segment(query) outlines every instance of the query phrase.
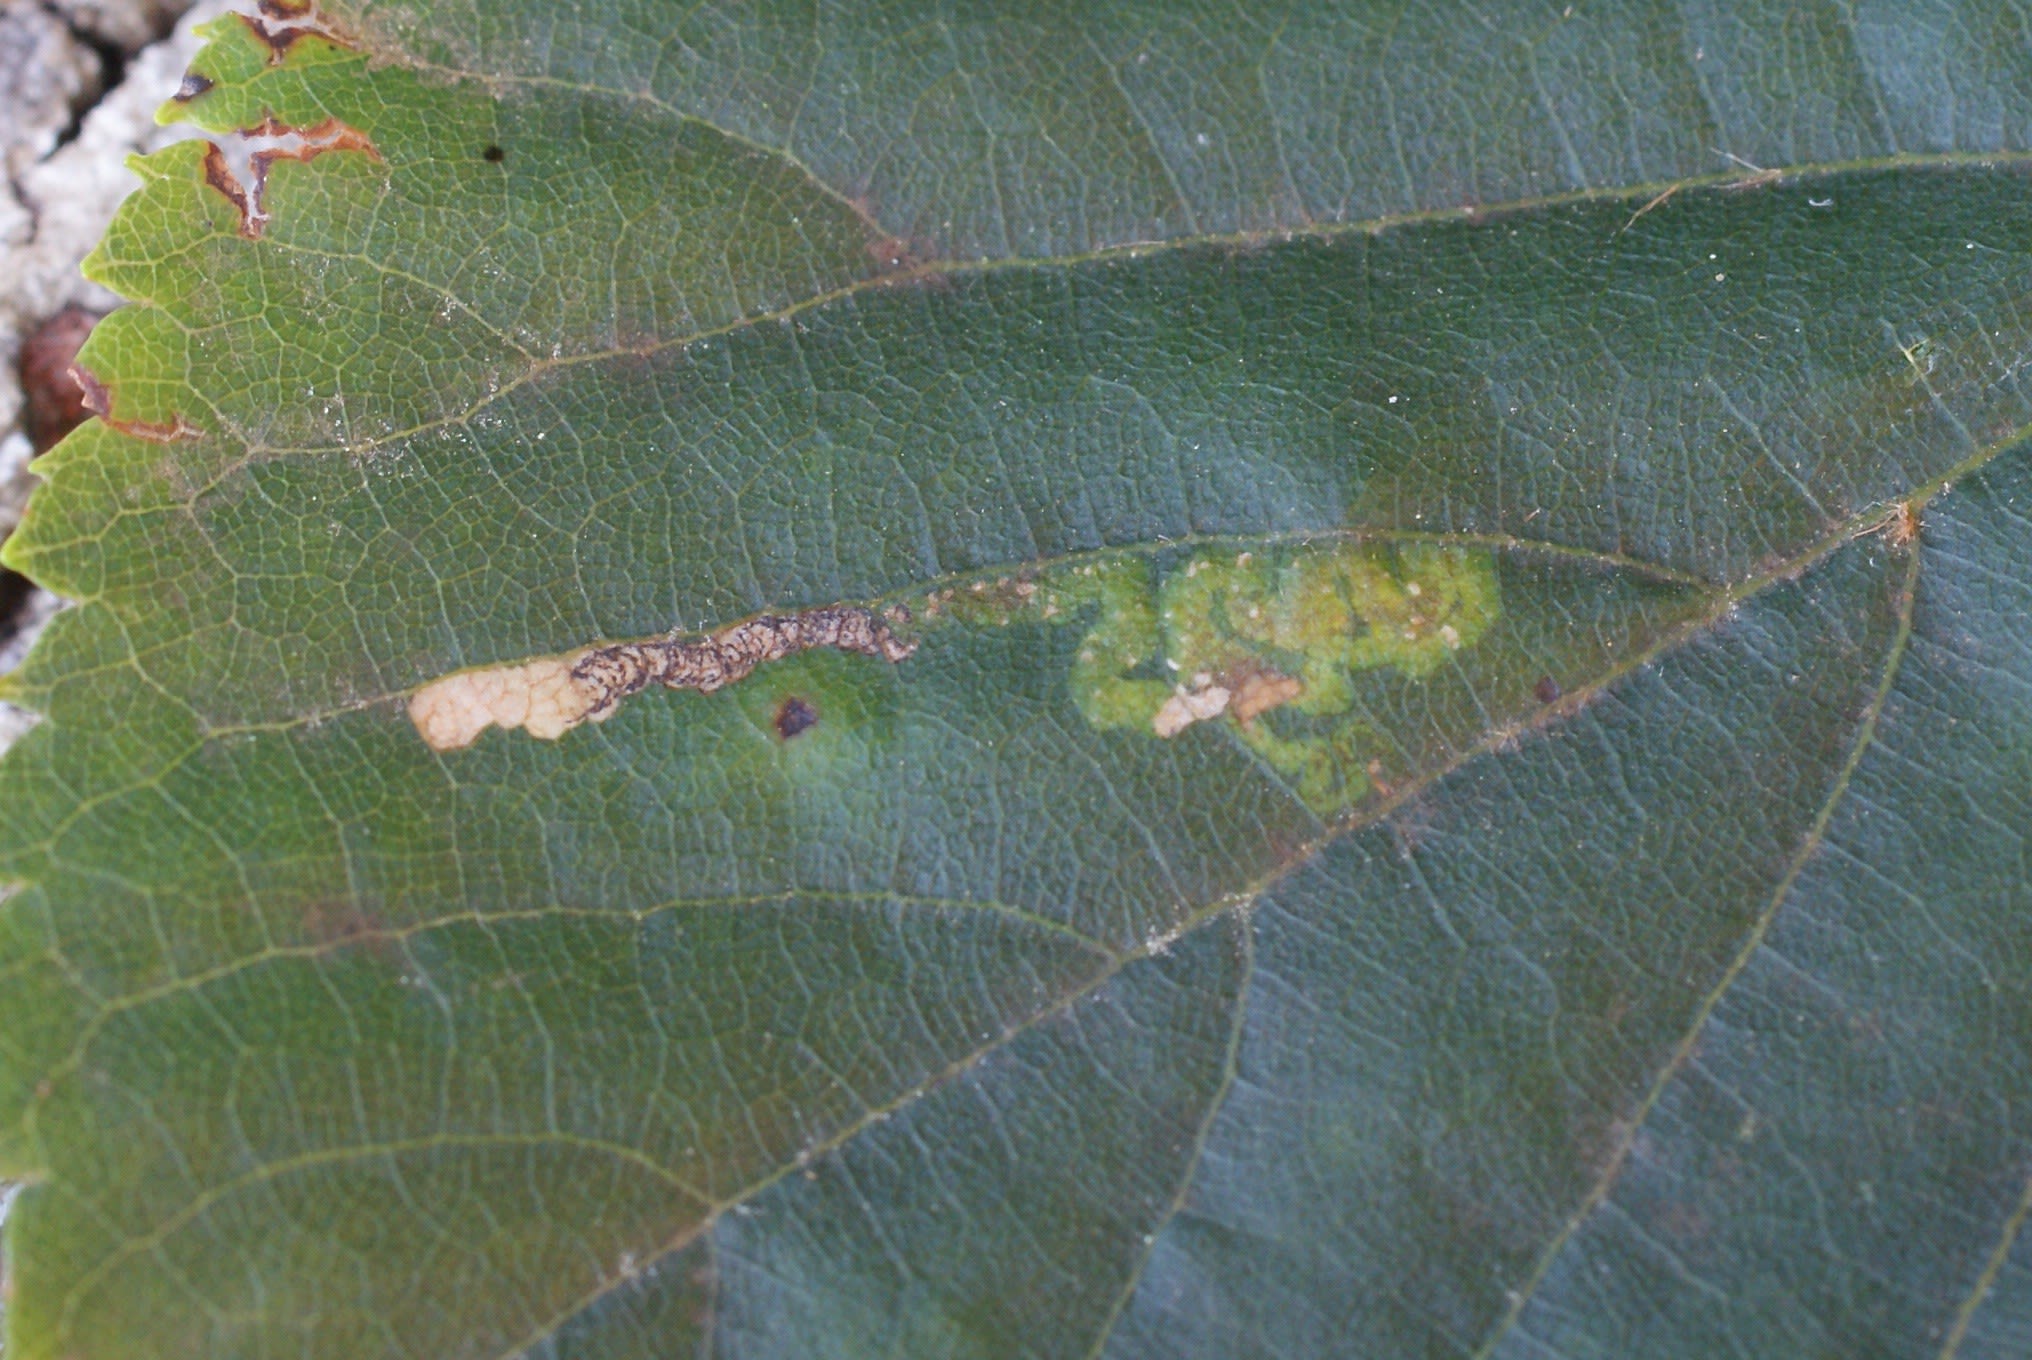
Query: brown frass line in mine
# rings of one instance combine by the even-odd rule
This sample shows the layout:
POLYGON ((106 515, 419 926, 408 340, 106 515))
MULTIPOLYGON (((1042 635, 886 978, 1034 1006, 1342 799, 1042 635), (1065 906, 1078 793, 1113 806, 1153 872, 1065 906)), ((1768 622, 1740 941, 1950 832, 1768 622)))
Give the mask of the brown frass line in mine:
MULTIPOLYGON (((830 607, 792 615, 764 616, 733 626, 698 642, 664 641, 619 644, 583 654, 570 670, 574 682, 590 687, 600 696, 586 716, 596 721, 625 698, 654 685, 710 693, 745 678, 760 665, 806 650, 825 647, 900 663, 914 652, 915 644, 899 639, 886 619, 860 607, 830 607)), ((897 622, 906 622, 909 615, 898 609, 897 622)))
POLYGON ((857 606, 831 606, 785 615, 764 615, 696 640, 665 639, 589 648, 571 655, 448 675, 420 688, 408 701, 408 713, 419 733, 433 749, 444 751, 467 747, 489 726, 525 730, 533 737, 551 741, 581 723, 604 721, 626 698, 654 685, 710 693, 746 677, 762 664, 815 648, 827 648, 899 662, 911 655, 917 645, 898 636, 892 626, 909 622, 909 614, 899 606, 881 614, 857 606))

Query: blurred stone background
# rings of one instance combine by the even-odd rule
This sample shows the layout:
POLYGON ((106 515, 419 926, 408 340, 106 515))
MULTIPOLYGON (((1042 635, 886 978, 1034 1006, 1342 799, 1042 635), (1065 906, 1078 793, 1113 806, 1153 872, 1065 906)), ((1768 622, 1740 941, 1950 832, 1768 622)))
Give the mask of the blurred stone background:
MULTIPOLYGON (((117 204, 139 182, 125 167, 126 157, 192 133, 155 125, 154 110, 174 92, 197 45, 191 28, 229 7, 219 0, 0 0, 0 157, 4 157, 7 184, 0 196, 0 536, 13 529, 34 482, 25 465, 84 414, 66 370, 92 323, 119 300, 81 277, 79 263, 101 236, 117 204)), ((0 572, 0 672, 13 669, 60 602, 10 572, 0 572)), ((27 714, 0 704, 0 748, 11 742, 31 722, 27 714)))

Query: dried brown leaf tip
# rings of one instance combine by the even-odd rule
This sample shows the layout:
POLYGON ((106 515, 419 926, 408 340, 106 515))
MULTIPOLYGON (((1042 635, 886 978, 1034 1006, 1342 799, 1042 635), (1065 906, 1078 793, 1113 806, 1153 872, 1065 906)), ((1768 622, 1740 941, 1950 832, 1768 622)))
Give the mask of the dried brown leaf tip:
MULTIPOLYGON (((656 640, 594 648, 569 656, 446 676, 416 692, 407 709, 420 735, 436 751, 467 747, 489 726, 524 730, 541 739, 554 739, 582 723, 604 721, 624 699, 654 685, 710 693, 747 677, 760 665, 807 650, 827 648, 899 662, 911 655, 916 645, 898 636, 893 625, 908 621, 900 612, 887 616, 855 606, 832 606, 789 615, 761 616, 697 640, 656 640)), ((809 704, 792 713, 787 703, 777 716, 778 733, 787 739, 811 727, 819 717, 809 704)))

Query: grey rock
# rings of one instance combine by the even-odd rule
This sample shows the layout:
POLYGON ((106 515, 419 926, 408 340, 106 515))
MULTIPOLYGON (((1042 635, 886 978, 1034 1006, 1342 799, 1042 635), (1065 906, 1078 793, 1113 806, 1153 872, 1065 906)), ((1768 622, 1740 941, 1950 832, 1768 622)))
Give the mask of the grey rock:
POLYGON ((51 153, 79 110, 101 92, 102 64, 96 52, 75 38, 62 21, 40 7, 12 2, 0 11, 0 127, 5 129, 4 159, 9 178, 51 153))
POLYGON ((73 29, 126 53, 132 53, 165 35, 179 16, 191 7, 191 0, 51 0, 53 7, 73 29))

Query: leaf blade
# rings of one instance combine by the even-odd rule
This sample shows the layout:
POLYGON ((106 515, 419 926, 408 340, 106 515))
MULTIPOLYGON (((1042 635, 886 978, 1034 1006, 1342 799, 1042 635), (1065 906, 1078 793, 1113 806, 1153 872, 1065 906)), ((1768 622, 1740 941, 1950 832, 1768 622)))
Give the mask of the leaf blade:
MULTIPOLYGON (((1718 1347, 1733 1328, 1860 1349, 1994 1344, 2017 1326, 2021 1139, 1943 1135, 1936 1170, 1980 1232, 1856 1237, 1902 1270, 1906 1301, 1838 1312, 1877 1266, 1789 1261, 1724 1185, 1703 1188, 1749 1281, 1715 1309, 1681 1276, 1587 1274, 1627 1223, 1655 1241, 1686 1228, 1655 1197, 1655 1117, 1694 1102, 1693 1045, 1747 996, 1729 961, 1770 934, 1839 957, 1789 895, 1832 892, 1800 848, 1854 832, 1833 787, 1881 778, 1869 696, 1894 641, 1907 522, 1927 525, 1916 640, 2000 677, 1967 740, 2008 807, 2016 654, 1995 651, 2011 495, 2024 409, 2024 79, 2011 49, 1925 8, 1842 19, 1745 4, 1717 17, 1631 2, 1520 34, 1409 14, 1386 36, 1354 5, 1160 29, 1134 8, 959 24, 900 6, 811 44, 830 18, 750 6, 616 46, 569 22, 538 42, 505 5, 428 35, 373 6, 320 17, 324 35, 225 20, 186 115, 303 140, 234 180, 199 146, 158 156, 94 268, 140 299, 93 340, 106 418, 65 445, 9 558, 86 599, 10 684, 51 716, 0 768, 0 859, 33 885, 5 904, 4 1156, 43 1180, 15 1211, 17 1347, 648 1354, 675 1342, 745 1352, 1331 1350, 1355 1322, 1392 1354, 1718 1347), (517 730, 432 752, 401 711, 424 682, 614 644, 679 648, 823 608, 894 610, 895 657, 797 648, 715 693, 650 691, 549 743, 517 730), (1546 977, 1581 1040, 1538 1047, 1526 987, 1465 1003, 1382 985, 1368 952, 1419 948, 1391 893, 1487 926, 1483 962, 1546 977), (1407 50, 1409 65, 1317 95, 1333 61, 1407 50), (955 1220, 1034 1230, 1045 1246, 976 1250, 955 1220), (1337 1104, 1314 1050, 1379 1078, 1337 1104), (1560 860, 1563 825, 1628 848, 1560 860), (1435 1163, 1405 1136, 1423 1118, 1461 1159, 1435 1163), (1053 1073, 1093 1098, 1055 1122, 1053 1073), (1963 494, 1997 495, 1985 530, 1962 523, 1963 494)), ((1963 889, 1989 958, 2010 962, 2011 882, 1963 889)), ((1924 694, 1888 681, 1887 735, 1966 676, 1935 666, 1924 694)), ((1886 1127, 1855 1089, 1818 1170, 1886 1127)))

